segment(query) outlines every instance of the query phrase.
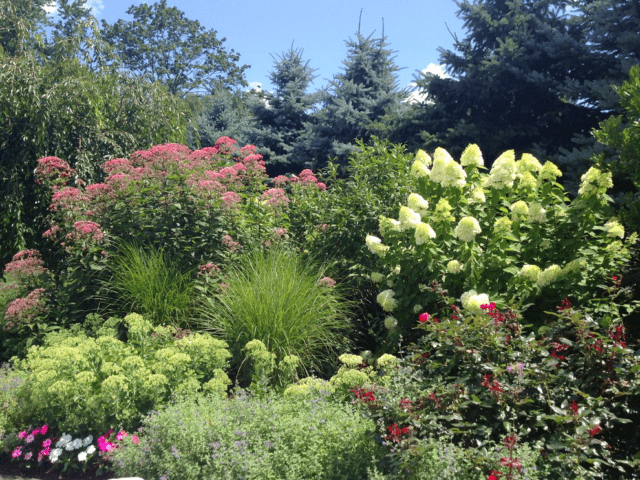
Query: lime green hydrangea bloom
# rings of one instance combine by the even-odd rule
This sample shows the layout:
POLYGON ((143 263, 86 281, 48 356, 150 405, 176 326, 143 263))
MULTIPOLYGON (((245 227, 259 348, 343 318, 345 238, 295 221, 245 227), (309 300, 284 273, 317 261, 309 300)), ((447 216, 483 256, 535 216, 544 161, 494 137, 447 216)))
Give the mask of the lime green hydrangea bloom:
POLYGON ((426 215, 428 213, 427 210, 429 205, 427 200, 426 200, 420 195, 416 193, 411 193, 408 198, 408 202, 407 203, 409 208, 417 212, 422 216, 426 215))
POLYGON ((420 149, 416 154, 415 158, 414 160, 428 167, 432 165, 432 160, 431 158, 424 150, 420 149))
POLYGON ((532 155, 528 153, 524 153, 521 157, 519 161, 516 161, 516 165, 517 175, 521 176, 528 172, 540 172, 543 168, 541 164, 537 158, 532 155))
POLYGON ((375 283, 379 283, 383 281, 385 278, 386 277, 382 274, 378 272, 372 272, 370 276, 371 280, 375 283))
POLYGON ((539 273, 537 282, 539 286, 543 287, 548 285, 552 283, 557 280, 562 273, 562 269, 558 265, 554 264, 539 273))
POLYGON ((479 313, 482 311, 481 306, 490 303, 489 300, 488 295, 483 293, 479 295, 475 290, 471 290, 461 294, 460 301, 464 309, 472 313, 479 313))
POLYGON ((398 325, 398 322, 396 318, 392 316, 387 316, 384 321, 385 328, 389 330, 395 329, 398 325))
POLYGON ((377 297, 377 301, 382 307, 384 311, 390 312, 394 310, 397 305, 397 301, 394 297, 395 293, 392 289, 388 289, 379 293, 377 297))
POLYGON ((540 170, 539 176, 538 177, 541 182, 546 180, 550 181, 555 182, 557 178, 562 176, 562 172, 553 162, 547 161, 540 170))
POLYGON ((379 216, 379 229, 382 234, 386 235, 391 232, 398 232, 402 231, 401 225, 399 221, 394 219, 389 218, 384 216, 379 216))
POLYGON ((375 254, 381 256, 385 254, 389 249, 389 247, 382 244, 380 238, 370 235, 366 235, 365 242, 370 251, 375 254))
POLYGON ((434 230, 427 224, 422 222, 416 227, 415 234, 415 240, 417 245, 421 245, 427 242, 428 240, 436 238, 436 234, 434 230))
POLYGON ((513 222, 507 217, 498 217, 494 223, 494 233, 501 235, 506 233, 511 232, 513 222))
POLYGON ((471 144, 466 147, 461 156, 460 162, 462 166, 475 166, 480 167, 484 166, 484 160, 480 149, 477 144, 471 144))
POLYGON ((470 193, 469 200, 470 203, 485 203, 486 201, 485 193, 483 189, 479 187, 475 187, 470 193))
POLYGON ((497 189, 501 189, 507 187, 512 187, 515 180, 517 172, 515 162, 515 154, 514 150, 509 150, 500 155, 493 164, 489 176, 485 178, 485 186, 489 186, 497 189))
POLYGON ((456 220, 452 214, 452 208, 448 201, 444 198, 441 198, 437 203, 435 208, 434 215, 434 220, 437 221, 448 222, 456 220))
POLYGON ((452 260, 448 262, 446 267, 448 272, 452 274, 456 274, 461 272, 463 268, 463 267, 462 263, 457 260, 452 260))
POLYGON ((526 202, 521 200, 516 202, 511 205, 511 210, 514 217, 514 219, 518 219, 519 217, 523 217, 528 215, 529 213, 529 208, 526 202))
POLYGON ((607 189, 613 186, 612 176, 611 172, 603 172, 595 167, 591 167, 581 178, 581 184, 579 188, 578 195, 584 195, 601 194, 605 193, 607 189))
POLYGON ((408 207, 403 206, 400 208, 399 219, 402 230, 408 230, 416 228, 420 224, 421 220, 421 215, 408 207))
POLYGON ((529 213, 528 218, 530 222, 535 223, 543 223, 547 221, 546 214, 546 210, 538 203, 531 203, 529 206, 529 213))
POLYGON ((525 277, 529 279, 534 282, 537 282, 541 270, 539 266, 526 264, 525 263, 518 273, 519 276, 525 277))
POLYGON ((475 236, 482 232, 478 221, 473 217, 467 216, 469 217, 463 217, 458 224, 455 229, 455 235, 460 239, 468 243, 474 240, 475 236))
POLYGON ((615 237, 624 238, 625 231, 623 225, 619 223, 616 219, 610 219, 604 226, 604 228, 608 237, 615 237))
POLYGON ((350 368, 355 368, 363 363, 363 359, 361 356, 352 354, 343 354, 339 356, 338 360, 346 366, 350 368))
POLYGON ((423 178, 430 177, 431 172, 428 167, 424 164, 415 160, 411 167, 410 174, 416 178, 423 178))

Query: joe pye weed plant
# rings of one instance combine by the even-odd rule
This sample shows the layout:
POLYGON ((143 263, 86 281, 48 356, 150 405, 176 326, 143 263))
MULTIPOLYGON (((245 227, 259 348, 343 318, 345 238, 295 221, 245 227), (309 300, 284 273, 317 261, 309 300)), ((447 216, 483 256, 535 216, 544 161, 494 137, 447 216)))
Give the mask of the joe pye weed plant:
POLYGON ((385 322, 393 338, 410 333, 415 313, 433 309, 440 300, 433 287, 435 281, 441 290, 448 292, 448 304, 459 299, 466 310, 478 312, 482 303, 494 302, 500 306, 534 304, 526 314, 534 320, 567 295, 588 308, 588 300, 599 284, 620 270, 629 260, 629 246, 637 241, 636 233, 625 238, 624 227, 610 215, 608 190, 612 185, 611 174, 592 168, 583 176, 578 196, 570 202, 557 179, 562 173, 551 161, 543 164, 530 154, 524 154, 517 160, 513 151, 504 152, 494 163, 489 173, 485 172, 482 154, 476 145, 468 145, 458 163, 442 148, 436 148, 433 159, 423 151, 419 151, 411 168, 415 182, 406 204, 400 207, 398 219, 380 216, 379 229, 381 236, 367 235, 366 244, 379 258, 379 268, 370 275, 379 285, 378 303, 395 319, 385 322))

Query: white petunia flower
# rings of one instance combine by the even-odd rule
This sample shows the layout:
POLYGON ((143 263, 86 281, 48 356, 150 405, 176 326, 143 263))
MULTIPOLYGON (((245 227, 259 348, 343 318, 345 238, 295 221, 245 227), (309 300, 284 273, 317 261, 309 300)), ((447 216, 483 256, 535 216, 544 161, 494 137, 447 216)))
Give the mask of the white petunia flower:
POLYGON ((83 462, 85 462, 87 459, 87 452, 85 451, 78 453, 78 461, 83 462))

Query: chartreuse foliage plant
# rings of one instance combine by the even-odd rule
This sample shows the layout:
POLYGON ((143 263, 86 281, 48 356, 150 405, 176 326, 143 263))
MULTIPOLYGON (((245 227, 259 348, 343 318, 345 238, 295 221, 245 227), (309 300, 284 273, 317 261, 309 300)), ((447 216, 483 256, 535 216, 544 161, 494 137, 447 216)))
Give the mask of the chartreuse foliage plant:
POLYGON ((629 260, 629 246, 636 242, 637 234, 626 235, 623 225, 610 215, 608 190, 612 185, 611 175, 593 167, 583 176, 578 196, 570 202, 557 180, 562 172, 551 162, 542 163, 530 154, 523 154, 517 161, 514 151, 506 151, 494 162, 490 172, 484 172, 482 153, 476 145, 469 145, 457 163, 443 148, 436 148, 433 159, 423 151, 419 151, 410 170, 418 182, 398 211, 398 218, 380 217, 379 230, 382 238, 372 235, 366 236, 366 244, 379 258, 379 268, 371 275, 381 284, 377 301, 390 316, 384 322, 394 337, 409 334, 416 313, 433 310, 438 299, 434 286, 434 281, 453 298, 461 300, 463 308, 470 313, 479 312, 481 303, 534 305, 524 314, 538 320, 543 312, 567 296, 588 306, 587 300, 596 294, 599 285, 620 271, 629 260))
POLYGON ((278 365, 288 357, 296 356, 302 372, 320 372, 335 359, 336 353, 347 346, 346 334, 350 328, 348 317, 348 303, 334 281, 324 275, 321 267, 292 250, 274 245, 270 250, 254 249, 238 257, 235 262, 225 268, 224 287, 204 296, 201 326, 227 341, 242 375, 242 365, 247 356, 256 356, 258 345, 248 343, 258 339, 278 365))
MULTIPOLYGON (((452 453, 462 449, 472 469, 484 475, 459 478, 485 478, 492 473, 498 478, 630 478, 638 473, 637 455, 640 450, 636 429, 630 427, 639 416, 638 401, 640 391, 639 358, 627 344, 627 330, 621 322, 592 317, 564 300, 537 331, 524 324, 518 311, 499 310, 494 303, 484 304, 477 311, 469 312, 459 307, 454 315, 416 315, 415 325, 422 336, 393 368, 386 368, 384 382, 370 382, 352 391, 352 400, 377 420, 379 434, 389 449, 382 471, 398 478, 433 478, 423 473, 422 465, 431 448, 423 439, 434 438, 453 445, 452 453)), ((356 375, 362 371, 362 365, 352 367, 356 375)))
POLYGON ((111 451, 114 473, 120 476, 141 476, 145 478, 179 478, 185 480, 246 478, 265 479, 367 479, 367 470, 373 467, 383 453, 382 447, 372 440, 371 435, 375 428, 373 420, 364 417, 349 405, 329 401, 325 395, 319 394, 306 398, 269 396, 261 398, 246 395, 240 390, 231 400, 217 397, 202 397, 181 400, 149 415, 144 421, 139 437, 139 445, 124 441, 121 447, 111 451))
POLYGON ((12 391, 18 404, 9 412, 16 427, 40 422, 49 424, 63 431, 97 433, 114 427, 135 428, 143 415, 165 403, 174 395, 187 394, 204 391, 214 396, 224 396, 230 380, 225 372, 230 354, 225 343, 202 333, 179 335, 172 327, 153 327, 151 323, 138 314, 130 314, 123 320, 128 334, 126 342, 116 339, 115 321, 107 321, 95 337, 89 337, 78 328, 62 333, 48 334, 43 345, 30 348, 25 359, 13 358, 13 367, 16 375, 25 381, 12 391))

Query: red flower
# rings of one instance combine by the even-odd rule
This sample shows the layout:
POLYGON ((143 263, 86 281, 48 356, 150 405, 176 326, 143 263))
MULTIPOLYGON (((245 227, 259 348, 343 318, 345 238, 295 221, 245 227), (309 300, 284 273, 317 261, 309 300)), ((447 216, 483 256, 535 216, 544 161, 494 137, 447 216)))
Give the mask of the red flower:
POLYGON ((575 416, 576 414, 577 416, 579 408, 578 405, 574 399, 571 405, 570 404, 570 408, 575 416))
POLYGON ((591 438, 592 438, 596 435, 600 434, 603 430, 602 429, 599 425, 596 425, 595 427, 589 430, 590 439, 591 438))
POLYGON ((569 299, 565 297, 562 301, 560 306, 556 307, 559 312, 570 309, 572 306, 571 300, 570 302, 569 299))
POLYGON ((503 474, 499 471, 491 470, 487 480, 499 480, 499 476, 503 474))
POLYGON ((436 317, 432 317, 429 313, 425 312, 421 314, 420 313, 419 319, 420 323, 425 323, 431 320, 434 323, 439 323, 438 319, 436 317))

